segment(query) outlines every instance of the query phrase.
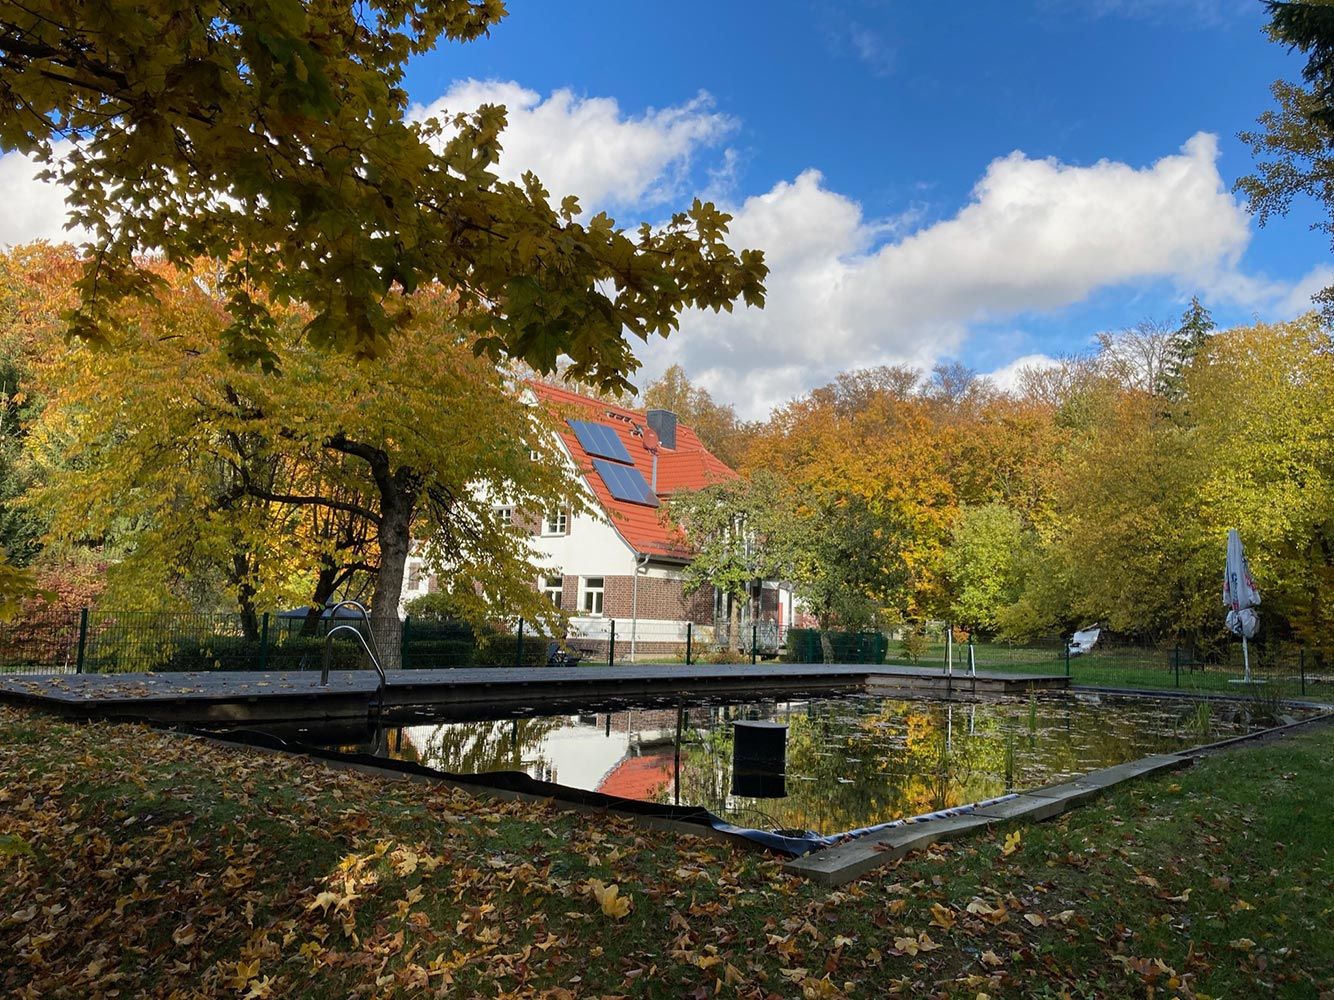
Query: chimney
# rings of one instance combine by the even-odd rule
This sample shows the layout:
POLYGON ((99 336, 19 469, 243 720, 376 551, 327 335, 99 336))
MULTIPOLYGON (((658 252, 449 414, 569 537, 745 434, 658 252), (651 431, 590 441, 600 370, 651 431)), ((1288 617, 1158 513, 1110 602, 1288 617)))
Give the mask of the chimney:
POLYGON ((657 434, 662 447, 675 450, 676 446, 676 438, 677 418, 674 412, 663 409, 649 409, 646 414, 647 425, 657 434))

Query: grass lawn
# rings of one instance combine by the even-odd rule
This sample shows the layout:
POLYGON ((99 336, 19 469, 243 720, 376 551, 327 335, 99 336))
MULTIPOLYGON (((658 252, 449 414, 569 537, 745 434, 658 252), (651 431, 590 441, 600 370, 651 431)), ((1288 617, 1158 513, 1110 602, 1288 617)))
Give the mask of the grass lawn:
POLYGON ((617 819, 583 817, 541 806, 483 801, 432 783, 397 782, 126 725, 76 724, 0 706, 0 994, 19 997, 154 996, 194 997, 595 996, 707 997, 1059 996, 1329 997, 1334 992, 1334 726, 1213 757, 1184 772, 1143 780, 1058 820, 920 853, 835 892, 784 875, 780 859, 709 840, 648 831, 617 819))

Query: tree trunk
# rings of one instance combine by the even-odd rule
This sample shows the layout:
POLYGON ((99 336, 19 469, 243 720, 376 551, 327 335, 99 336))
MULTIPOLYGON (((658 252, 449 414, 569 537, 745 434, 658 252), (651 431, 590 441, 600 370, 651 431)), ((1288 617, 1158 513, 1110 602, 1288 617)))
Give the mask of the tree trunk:
POLYGON ((743 642, 741 634, 741 605, 736 595, 728 593, 729 607, 729 648, 741 652, 743 648, 743 642))
POLYGON ((410 551, 412 514, 415 506, 416 493, 409 480, 400 474, 393 477, 397 489, 383 492, 381 498, 381 521, 379 533, 380 561, 371 603, 371 625, 382 665, 387 670, 402 668, 402 625, 398 611, 402 590, 406 559, 410 551))
POLYGON ((233 584, 236 588, 236 596, 239 607, 243 636, 246 642, 256 644, 259 640, 259 617, 255 604, 255 589, 250 581, 248 557, 244 553, 234 552, 232 559, 233 584))

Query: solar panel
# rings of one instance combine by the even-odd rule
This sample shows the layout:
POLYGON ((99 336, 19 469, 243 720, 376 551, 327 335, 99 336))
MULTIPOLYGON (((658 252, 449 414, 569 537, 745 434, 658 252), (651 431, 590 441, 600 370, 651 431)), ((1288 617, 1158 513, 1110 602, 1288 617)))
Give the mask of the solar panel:
POLYGON ((631 466, 620 465, 600 459, 594 459, 593 464, 612 495, 617 499, 653 507, 659 506, 659 502, 640 472, 631 466))
POLYGON ((569 425, 574 432, 580 444, 588 454, 630 464, 632 459, 615 430, 608 426, 589 421, 569 420, 569 425))

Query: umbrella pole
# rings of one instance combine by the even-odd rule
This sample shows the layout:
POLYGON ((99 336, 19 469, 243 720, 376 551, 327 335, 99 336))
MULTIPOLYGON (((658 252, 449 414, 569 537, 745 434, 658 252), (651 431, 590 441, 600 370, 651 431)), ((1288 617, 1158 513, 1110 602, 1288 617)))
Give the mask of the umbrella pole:
POLYGON ((1244 683, 1248 684, 1251 683, 1251 674, 1249 664, 1248 643, 1244 632, 1242 636, 1243 644, 1244 676, 1244 683))

